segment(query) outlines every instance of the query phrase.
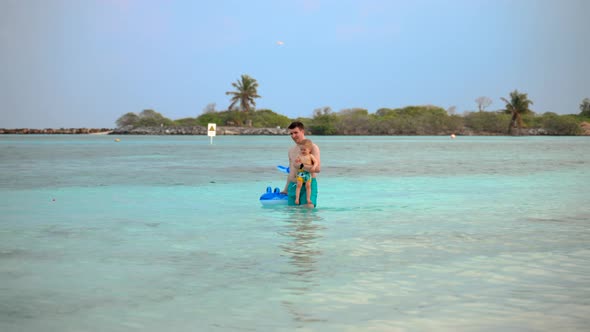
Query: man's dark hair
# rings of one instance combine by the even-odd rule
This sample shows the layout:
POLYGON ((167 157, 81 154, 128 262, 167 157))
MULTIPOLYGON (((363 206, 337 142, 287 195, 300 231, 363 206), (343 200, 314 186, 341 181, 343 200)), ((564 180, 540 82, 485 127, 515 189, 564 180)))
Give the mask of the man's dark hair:
POLYGON ((298 121, 294 121, 296 122, 292 122, 288 127, 288 129, 292 129, 299 128, 300 130, 304 130, 305 128, 303 123, 298 121))

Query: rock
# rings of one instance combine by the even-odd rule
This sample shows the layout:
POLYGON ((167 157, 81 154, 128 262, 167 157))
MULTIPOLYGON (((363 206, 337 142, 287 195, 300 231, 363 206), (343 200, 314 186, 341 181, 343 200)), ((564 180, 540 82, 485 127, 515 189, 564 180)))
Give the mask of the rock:
POLYGON ((103 128, 61 128, 57 129, 49 128, 42 129, 22 128, 10 129, 0 128, 0 134, 21 134, 19 135, 28 134, 39 134, 43 135, 66 134, 89 134, 108 133, 113 129, 103 128))
MULTIPOLYGON (((114 129, 111 134, 116 135, 207 135, 207 128, 202 126, 184 127, 142 127, 134 128, 130 126, 114 129)), ((218 126, 216 129, 216 135, 284 135, 288 134, 288 130, 279 128, 264 128, 242 127, 226 127, 218 126)))

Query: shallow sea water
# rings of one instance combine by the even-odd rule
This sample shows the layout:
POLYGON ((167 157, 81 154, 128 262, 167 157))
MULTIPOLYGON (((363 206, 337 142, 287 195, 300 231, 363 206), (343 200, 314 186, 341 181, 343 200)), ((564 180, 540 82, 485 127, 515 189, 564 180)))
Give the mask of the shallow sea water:
POLYGON ((293 144, 288 136, 217 136, 211 145, 207 136, 122 136, 119 143, 111 136, 4 136, 0 136, 0 331, 460 331, 587 331, 590 324, 590 171, 590 139, 586 137, 423 137, 309 137, 320 146, 322 163, 317 210, 294 207, 262 207, 258 199, 268 186, 283 188, 286 179, 274 167, 286 164, 286 150, 293 144))

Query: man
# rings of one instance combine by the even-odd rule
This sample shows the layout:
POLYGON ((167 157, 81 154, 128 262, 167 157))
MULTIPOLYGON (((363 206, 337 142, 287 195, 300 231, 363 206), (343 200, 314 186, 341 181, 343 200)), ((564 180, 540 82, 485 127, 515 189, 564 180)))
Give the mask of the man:
MULTIPOLYGON (((283 193, 288 194, 288 205, 295 205, 296 193, 296 178, 297 170, 301 167, 295 161, 300 152, 298 144, 305 139, 305 128, 303 123, 297 121, 290 124, 288 128, 292 139, 297 144, 289 149, 288 153, 290 173, 289 173, 283 193)), ((304 166, 305 171, 312 173, 311 194, 311 202, 307 202, 305 186, 301 190, 300 204, 311 208, 317 206, 317 182, 316 177, 319 172, 321 167, 320 154, 320 149, 314 142, 311 153, 316 159, 317 163, 312 166, 304 166)))

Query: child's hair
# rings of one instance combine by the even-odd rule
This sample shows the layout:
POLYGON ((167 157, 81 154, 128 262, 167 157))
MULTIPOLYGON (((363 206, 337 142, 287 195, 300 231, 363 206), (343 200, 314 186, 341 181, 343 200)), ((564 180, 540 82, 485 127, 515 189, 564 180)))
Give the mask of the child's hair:
POLYGON ((308 139, 306 139, 302 140, 299 144, 300 146, 304 146, 310 149, 314 146, 313 145, 312 141, 308 139))

